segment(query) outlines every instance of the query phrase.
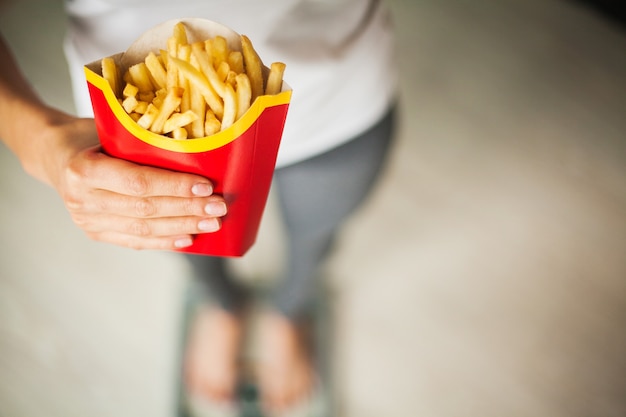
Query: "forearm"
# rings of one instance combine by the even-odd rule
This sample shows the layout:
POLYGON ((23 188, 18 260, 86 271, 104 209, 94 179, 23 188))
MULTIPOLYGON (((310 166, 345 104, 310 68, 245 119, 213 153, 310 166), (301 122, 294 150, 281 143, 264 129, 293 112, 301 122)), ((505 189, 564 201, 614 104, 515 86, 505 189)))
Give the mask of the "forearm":
POLYGON ((53 149, 63 145, 53 140, 54 135, 48 134, 51 129, 67 122, 74 117, 47 105, 43 101, 37 94, 18 66, 17 62, 4 39, 0 36, 0 67, 0 138, 18 158, 27 172, 38 179, 47 183, 51 183, 48 163, 53 149))

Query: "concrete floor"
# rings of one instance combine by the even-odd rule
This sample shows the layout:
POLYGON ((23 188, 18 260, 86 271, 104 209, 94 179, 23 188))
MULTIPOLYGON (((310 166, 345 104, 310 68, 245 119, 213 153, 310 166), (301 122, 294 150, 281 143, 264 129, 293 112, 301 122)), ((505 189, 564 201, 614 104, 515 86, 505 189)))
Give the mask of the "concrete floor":
MULTIPOLYGON (((337 314, 335 341, 342 417, 579 417, 619 417, 626 415, 626 61, 626 30, 573 2, 552 0, 519 0, 459 2, 450 0, 391 0, 398 29, 403 115, 399 140, 386 175, 374 195, 348 225, 327 269, 337 314)), ((0 152, 0 417, 107 417, 170 416, 174 397, 175 350, 180 297, 185 281, 179 259, 171 253, 136 252, 89 241, 72 223, 56 193, 28 177, 5 147, 0 152)), ((63 28, 61 1, 26 0, 13 3, 0 13, 0 26, 37 89, 53 104, 72 109, 60 44, 63 28)), ((280 243, 272 236, 277 227, 271 204, 259 242, 250 255, 234 266, 252 280, 269 276, 280 253, 280 243)))

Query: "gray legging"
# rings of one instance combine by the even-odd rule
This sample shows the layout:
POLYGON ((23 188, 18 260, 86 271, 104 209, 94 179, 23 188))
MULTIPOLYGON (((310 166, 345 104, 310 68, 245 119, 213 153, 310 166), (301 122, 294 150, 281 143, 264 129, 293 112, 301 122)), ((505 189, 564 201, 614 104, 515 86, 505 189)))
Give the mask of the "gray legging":
MULTIPOLYGON (((286 233, 288 251, 284 273, 270 293, 272 305, 283 314, 295 320, 308 312, 315 297, 315 280, 319 267, 328 253, 334 238, 340 226, 368 195, 382 170, 391 144, 394 130, 395 112, 393 107, 383 118, 367 131, 345 144, 307 160, 276 170, 272 187, 276 190, 286 233)), ((192 266, 194 277, 202 283, 209 296, 227 310, 237 309, 245 300, 245 289, 229 278, 223 258, 192 255, 186 255, 192 266)))

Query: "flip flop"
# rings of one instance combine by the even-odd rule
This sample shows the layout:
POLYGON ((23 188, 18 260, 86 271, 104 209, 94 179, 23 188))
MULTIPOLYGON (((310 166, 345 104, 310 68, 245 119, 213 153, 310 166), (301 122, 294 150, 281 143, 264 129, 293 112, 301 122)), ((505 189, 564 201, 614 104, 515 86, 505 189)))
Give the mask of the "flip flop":
MULTIPOLYGON (((317 302, 312 314, 305 320, 305 324, 308 342, 312 345, 312 358, 315 376, 315 380, 311 394, 287 410, 283 410, 279 412, 274 412, 264 409, 261 404, 260 395, 256 392, 256 406, 261 414, 243 414, 239 417, 335 417, 335 406, 333 394, 332 373, 332 334, 333 330, 331 317, 332 313, 330 304, 324 296, 316 297, 317 302)), ((263 314, 264 309, 272 310, 270 306, 262 305, 259 310, 259 314, 263 314)), ((255 385, 253 389, 258 390, 255 385)))

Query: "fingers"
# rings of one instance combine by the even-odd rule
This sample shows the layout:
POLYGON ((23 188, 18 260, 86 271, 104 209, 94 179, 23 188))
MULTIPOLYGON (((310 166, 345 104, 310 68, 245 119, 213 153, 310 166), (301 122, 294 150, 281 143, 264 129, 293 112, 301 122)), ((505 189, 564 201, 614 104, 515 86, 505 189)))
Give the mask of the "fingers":
POLYGON ((107 243, 138 250, 173 250, 185 248, 193 244, 193 236, 189 235, 185 235, 164 237, 147 237, 135 236, 112 231, 105 231, 101 232, 88 232, 87 236, 96 241, 107 243))
POLYGON ((194 235, 215 232, 221 228, 221 219, 214 217, 207 218, 189 217, 142 219, 131 218, 103 215, 105 216, 74 216, 75 223, 93 240, 110 243, 135 249, 180 249, 193 245, 194 235))
POLYGON ((64 179, 59 190, 67 208, 76 224, 92 239, 138 249, 173 249, 191 246, 195 234, 215 232, 221 228, 221 217, 227 214, 227 207, 223 197, 213 194, 213 187, 210 181, 200 176, 138 165, 130 162, 109 157, 94 147, 77 153, 66 166, 64 179))
POLYGON ((138 165, 124 160, 110 157, 102 153, 95 147, 86 151, 68 165, 66 177, 70 185, 110 191, 117 194, 138 197, 161 196, 181 197, 208 196, 212 194, 213 190, 212 184, 207 179, 197 175, 170 171, 163 169, 138 165))
POLYGON ((92 234, 103 233, 109 231, 132 236, 143 237, 162 237, 206 233, 210 233, 219 230, 221 226, 220 218, 212 217, 201 218, 194 216, 145 219, 105 215, 98 216, 88 215, 79 215, 74 217, 74 221, 85 231, 92 234))
POLYGON ((227 214, 227 207, 222 197, 215 195, 204 197, 187 198, 183 197, 132 197, 118 194, 104 190, 93 190, 88 199, 76 199, 72 208, 75 211, 80 211, 86 213, 107 213, 136 218, 148 218, 182 216, 208 216, 219 217, 227 214))

